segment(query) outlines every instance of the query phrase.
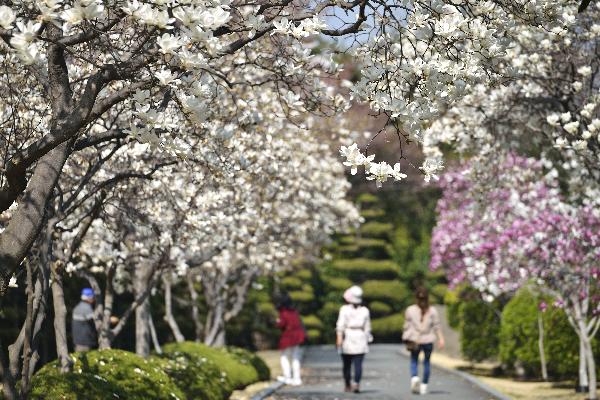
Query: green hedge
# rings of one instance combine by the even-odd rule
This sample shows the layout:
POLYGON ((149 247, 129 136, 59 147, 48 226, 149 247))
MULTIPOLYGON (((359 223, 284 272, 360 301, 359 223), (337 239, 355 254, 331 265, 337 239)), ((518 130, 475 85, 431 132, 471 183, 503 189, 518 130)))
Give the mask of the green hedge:
POLYGON ((185 394, 184 398, 190 400, 194 399, 217 400, 226 399, 231 395, 233 388, 229 380, 224 377, 218 365, 208 358, 188 353, 175 351, 166 353, 159 356, 154 356, 150 359, 160 359, 165 361, 164 370, 175 383, 185 394))
POLYGON ((393 226, 391 223, 387 223, 374 221, 370 221, 361 225, 360 228, 361 235, 365 237, 382 238, 388 238, 391 234, 393 230, 393 226))
POLYGON ((472 298, 461 302, 459 308, 460 318, 461 350, 466 359, 473 361, 482 361, 486 359, 492 358, 498 355, 499 340, 500 320, 498 312, 501 308, 497 303, 487 303, 477 298, 472 298))
POLYGON ((271 373, 269 368, 262 358, 255 354, 245 349, 239 347, 229 346, 227 348, 227 352, 235 357, 240 363, 245 365, 249 364, 255 369, 258 375, 258 381, 264 381, 269 380, 271 376, 271 373))
POLYGON ((333 261, 331 265, 332 269, 344 275, 349 279, 355 282, 361 282, 370 279, 394 279, 398 276, 399 268, 393 261, 385 260, 374 260, 362 258, 357 258, 355 259, 341 259, 333 261))
POLYGON ((193 357, 205 358, 215 363, 222 372, 225 380, 230 384, 233 389, 239 389, 244 387, 259 380, 258 372, 250 363, 242 364, 235 355, 229 354, 225 348, 213 348, 200 343, 192 342, 183 342, 181 343, 170 343, 163 346, 163 351, 167 356, 171 353, 186 353, 193 357))
POLYGON ((299 303, 306 303, 314 301, 315 297, 314 296, 314 292, 310 291, 299 290, 289 291, 289 295, 292 300, 293 301, 299 303))
POLYGON ((308 280, 312 278, 312 272, 310 269, 306 268, 302 269, 301 269, 295 272, 295 276, 303 280, 308 280))
MULTIPOLYGON (((531 377, 541 377, 541 371, 538 339, 539 335, 538 322, 539 311, 537 306, 542 299, 524 288, 516 294, 507 304, 502 312, 499 353, 500 359, 510 368, 518 362, 524 368, 527 375, 531 377)), ((579 341, 563 310, 551 306, 541 314, 544 330, 544 345, 547 368, 549 376, 557 379, 576 378, 578 370, 579 348, 579 341)), ((551 299, 544 299, 547 303, 551 303, 551 299)))
POLYGON ((290 290, 299 289, 301 288, 303 284, 302 280, 297 277, 293 276, 288 276, 282 279, 281 280, 281 284, 285 289, 290 290))
POLYGON ((381 209, 364 209, 366 210, 361 210, 360 215, 364 218, 368 220, 372 220, 382 218, 386 216, 385 210, 381 209))
POLYGON ((304 325, 307 329, 323 329, 323 324, 321 320, 315 315, 308 315, 306 316, 302 316, 302 320, 304 325))
POLYGON ((372 301, 374 302, 370 302, 368 306, 372 316, 379 316, 386 315, 392 312, 392 307, 387 304, 380 301, 372 301))
POLYGON ((136 400, 157 399, 172 400, 176 398, 182 399, 186 398, 183 392, 164 370, 168 368, 166 361, 146 360, 132 353, 121 350, 110 349, 71 354, 74 361, 72 372, 61 374, 57 361, 45 365, 33 376, 30 399, 79 399, 100 400, 117 398, 136 400))
POLYGON ((364 298, 367 300, 379 300, 384 302, 396 309, 403 308, 404 303, 410 300, 410 294, 405 284, 397 280, 368 280, 361 285, 364 292, 364 298))
POLYGON ((404 316, 402 312, 385 317, 372 319, 371 326, 372 324, 372 333, 376 342, 398 342, 401 340, 404 321, 404 316))
POLYGON ((323 277, 324 282, 327 286, 330 289, 338 291, 343 291, 352 286, 352 281, 346 278, 342 277, 323 277))

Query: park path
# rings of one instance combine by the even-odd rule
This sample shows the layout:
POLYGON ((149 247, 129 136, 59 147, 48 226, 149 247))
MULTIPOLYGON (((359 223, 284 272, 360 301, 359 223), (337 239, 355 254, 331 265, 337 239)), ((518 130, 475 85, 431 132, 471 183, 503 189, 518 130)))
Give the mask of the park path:
POLYGON ((435 400, 491 400, 496 398, 477 386, 459 376, 434 367, 429 385, 430 394, 423 396, 415 395, 410 393, 409 386, 410 375, 408 358, 402 354, 400 345, 392 345, 380 344, 371 346, 370 352, 366 357, 363 369, 363 380, 360 394, 344 393, 340 357, 333 346, 308 346, 305 350, 305 357, 303 365, 303 385, 298 387, 285 386, 272 396, 269 400, 353 400, 357 399, 370 400, 394 400, 428 398, 435 400))

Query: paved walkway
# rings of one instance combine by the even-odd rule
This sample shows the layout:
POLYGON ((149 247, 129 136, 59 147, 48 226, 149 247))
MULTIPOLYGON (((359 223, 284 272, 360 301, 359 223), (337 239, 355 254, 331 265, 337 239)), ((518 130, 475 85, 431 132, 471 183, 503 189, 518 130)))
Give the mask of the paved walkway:
POLYGON ((372 345, 363 365, 363 380, 360 394, 344 393, 340 357, 333 346, 315 346, 307 347, 303 367, 303 376, 304 384, 299 387, 282 387, 270 400, 347 400, 357 399, 380 400, 393 400, 427 398, 434 400, 491 400, 496 398, 475 385, 460 377, 440 369, 433 367, 432 374, 429 385, 429 394, 425 396, 414 395, 409 392, 409 363, 408 358, 400 353, 401 345, 382 345, 372 345))

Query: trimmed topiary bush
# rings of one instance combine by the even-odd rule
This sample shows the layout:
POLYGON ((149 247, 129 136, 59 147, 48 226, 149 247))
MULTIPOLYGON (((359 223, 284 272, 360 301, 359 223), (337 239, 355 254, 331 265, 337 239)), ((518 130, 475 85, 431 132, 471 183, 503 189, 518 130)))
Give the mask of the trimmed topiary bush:
POLYGON ((355 259, 340 259, 332 262, 332 269, 344 275, 349 279, 355 282, 360 282, 369 279, 393 279, 397 278, 399 270, 398 266, 393 261, 387 260, 375 260, 363 258, 357 258, 355 259))
POLYGON ((404 316, 402 312, 385 317, 372 319, 371 326, 372 324, 372 333, 376 342, 398 342, 401 340, 404 321, 404 316))
POLYGON ((73 372, 61 374, 57 361, 45 365, 33 376, 30 399, 81 399, 100 400, 117 398, 134 400, 159 399, 169 400, 185 398, 185 394, 164 371, 168 362, 154 359, 146 360, 132 353, 121 350, 110 349, 71 354, 74 361, 73 372))
POLYGON ((468 360, 477 362, 498 356, 499 336, 500 325, 499 310, 502 308, 496 303, 487 303, 480 299, 473 297, 460 303, 460 330, 461 349, 462 353, 468 360))
POLYGON ((269 380, 271 376, 271 373, 269 368, 262 358, 255 354, 245 349, 238 347, 230 346, 226 348, 228 352, 237 358, 240 363, 244 364, 248 364, 252 365, 258 374, 258 380, 261 381, 269 380))
POLYGON ((328 288, 334 290, 339 291, 343 291, 352 286, 352 281, 346 278, 340 277, 323 277, 324 281, 328 288))
POLYGON ((370 311, 372 316, 380 316, 388 314, 392 312, 392 307, 387 304, 380 301, 374 301, 369 303, 368 307, 370 311))
POLYGON ((169 343, 162 347, 165 354, 172 353, 186 353, 194 357, 205 358, 215 363, 222 372, 224 377, 229 383, 233 389, 240 389, 259 380, 258 373, 254 367, 249 363, 243 364, 233 355, 229 353, 223 348, 213 348, 200 343, 192 342, 184 342, 180 343, 169 343))
POLYGON ((389 304, 393 304, 395 308, 402 307, 405 302, 409 300, 410 295, 406 286, 398 280, 371 280, 363 283, 362 286, 364 293, 364 298, 367 300, 379 300, 389 304))
POLYGON ((294 302, 301 303, 306 303, 314 301, 314 294, 312 291, 296 290, 295 290, 288 293, 290 297, 294 302))
POLYGON ((158 359, 163 360, 163 369, 173 381, 185 394, 185 399, 192 400, 196 399, 215 400, 219 400, 227 398, 231 395, 233 388, 229 381, 214 362, 206 358, 183 352, 176 351, 163 354, 159 356, 154 356, 150 359, 158 359))
MULTIPOLYGON (((538 340, 539 336, 538 321, 539 310, 537 305, 542 300, 551 305, 551 299, 542 299, 524 288, 516 294, 507 304, 502 312, 499 353, 500 358, 509 368, 514 366, 517 362, 523 367, 527 375, 531 377, 541 377, 540 357, 538 340)), ((578 374, 579 344, 577 336, 570 325, 564 311, 550 305, 541 315, 544 329, 544 345, 546 358, 547 370, 550 377, 560 379, 576 378, 578 374)))
POLYGON ((303 284, 302 280, 297 277, 293 276, 287 276, 281 280, 281 284, 284 288, 288 290, 299 289, 301 288, 303 284))
POLYGON ((320 339, 322 335, 321 330, 317 329, 307 329, 306 333, 308 341, 313 342, 318 342, 320 339))
POLYGON ((370 221, 365 223, 361 225, 360 230, 362 236, 367 237, 380 238, 384 238, 384 239, 389 237, 393 231, 393 226, 391 223, 387 223, 374 221, 370 221))
POLYGON ((321 320, 315 315, 308 315, 306 316, 302 316, 302 320, 304 325, 307 329, 323 329, 323 324, 321 320))

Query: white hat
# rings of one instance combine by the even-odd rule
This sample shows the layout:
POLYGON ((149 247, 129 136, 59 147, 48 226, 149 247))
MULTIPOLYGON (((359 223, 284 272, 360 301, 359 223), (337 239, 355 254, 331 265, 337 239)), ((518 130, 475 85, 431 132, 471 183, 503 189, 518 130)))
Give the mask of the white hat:
POLYGON ((358 304, 362 303, 362 299, 363 291, 359 286, 354 285, 345 291, 343 297, 348 303, 354 304, 358 304))

